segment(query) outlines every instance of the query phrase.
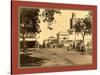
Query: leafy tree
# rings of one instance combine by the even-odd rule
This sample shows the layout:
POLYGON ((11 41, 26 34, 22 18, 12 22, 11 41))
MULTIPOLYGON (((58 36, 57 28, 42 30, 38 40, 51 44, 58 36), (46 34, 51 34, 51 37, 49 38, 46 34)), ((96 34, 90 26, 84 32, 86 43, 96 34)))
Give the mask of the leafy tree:
POLYGON ((60 10, 58 9, 44 9, 42 13, 43 21, 43 22, 47 22, 48 24, 48 29, 52 30, 54 28, 49 27, 54 23, 56 23, 56 21, 54 15, 57 14, 61 14, 60 10))
MULTIPOLYGON (((40 15, 42 19, 43 17, 43 22, 47 22, 49 26, 52 25, 55 19, 54 16, 54 14, 56 14, 60 13, 60 10, 54 9, 44 9, 41 15, 40 13, 40 9, 30 8, 20 8, 20 15, 19 13, 20 17, 20 33, 22 34, 23 44, 23 50, 25 50, 25 38, 27 37, 25 37, 28 33, 32 33, 36 34, 41 32, 39 23, 41 22, 40 18, 39 17, 40 15)), ((51 31, 53 29, 49 27, 48 27, 51 31)))
POLYGON ((26 46, 25 45, 25 38, 27 37, 24 37, 28 34, 26 33, 29 33, 33 32, 35 34, 40 32, 39 27, 40 29, 39 24, 40 22, 38 17, 39 15, 39 11, 40 13, 39 9, 29 8, 21 8, 20 11, 20 33, 22 33, 23 43, 23 49, 24 51, 26 46))
POLYGON ((78 36, 79 32, 82 36, 83 40, 83 46, 84 44, 84 40, 85 36, 89 34, 90 36, 91 34, 91 27, 92 23, 91 14, 89 17, 89 15, 83 19, 78 19, 78 20, 75 25, 74 30, 75 28, 75 32, 78 36))
MULTIPOLYGON (((38 18, 40 10, 39 9, 29 8, 22 8, 20 12, 20 24, 24 24, 25 30, 28 34, 28 32, 39 33, 41 31, 37 30, 41 27, 39 25, 40 21, 39 18, 38 18)), ((21 32, 23 31, 21 30, 20 30, 21 32)), ((21 29, 22 29, 22 28, 21 27, 21 29)))

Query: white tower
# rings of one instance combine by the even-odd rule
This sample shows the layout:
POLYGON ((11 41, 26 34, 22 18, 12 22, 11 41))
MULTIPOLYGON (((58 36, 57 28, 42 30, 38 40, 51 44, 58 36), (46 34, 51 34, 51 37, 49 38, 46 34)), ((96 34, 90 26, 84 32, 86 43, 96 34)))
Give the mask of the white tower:
POLYGON ((70 29, 72 29, 73 28, 75 24, 76 14, 72 12, 72 18, 70 20, 70 29))

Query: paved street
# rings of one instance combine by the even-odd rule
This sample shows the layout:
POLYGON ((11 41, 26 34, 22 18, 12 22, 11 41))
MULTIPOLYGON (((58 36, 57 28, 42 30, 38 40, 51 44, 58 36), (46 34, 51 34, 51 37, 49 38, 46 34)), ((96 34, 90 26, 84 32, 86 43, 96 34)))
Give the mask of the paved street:
POLYGON ((49 60, 44 60, 42 65, 41 63, 41 67, 52 66, 62 66, 77 65, 81 65, 92 64, 92 56, 87 54, 85 54, 83 55, 76 51, 72 50, 69 51, 65 48, 49 48, 47 49, 30 49, 28 52, 28 54, 31 54, 28 56, 34 57, 47 59, 49 60))

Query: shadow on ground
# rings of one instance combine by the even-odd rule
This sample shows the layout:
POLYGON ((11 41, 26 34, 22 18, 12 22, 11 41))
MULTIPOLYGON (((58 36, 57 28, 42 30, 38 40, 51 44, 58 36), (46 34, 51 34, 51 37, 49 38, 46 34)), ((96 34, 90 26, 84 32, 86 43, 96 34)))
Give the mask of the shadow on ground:
POLYGON ((37 66, 41 66, 44 62, 45 64, 45 60, 49 60, 48 59, 36 57, 32 57, 28 55, 24 54, 21 54, 20 57, 20 66, 23 67, 28 67, 37 66))

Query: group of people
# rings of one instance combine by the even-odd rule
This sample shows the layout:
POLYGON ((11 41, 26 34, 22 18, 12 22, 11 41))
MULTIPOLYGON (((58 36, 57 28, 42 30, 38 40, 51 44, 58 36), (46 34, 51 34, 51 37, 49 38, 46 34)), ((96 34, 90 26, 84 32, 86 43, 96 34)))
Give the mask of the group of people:
POLYGON ((82 54, 84 54, 86 51, 85 45, 82 43, 80 43, 76 45, 76 50, 78 51, 82 54))
MULTIPOLYGON (((68 43, 67 48, 67 50, 74 50, 78 51, 82 54, 84 54, 86 50, 84 45, 81 41, 81 43, 68 43)), ((36 43, 37 44, 33 47, 36 48, 42 49, 47 48, 56 48, 57 46, 58 45, 48 43, 47 44, 43 43, 44 44, 36 43)), ((58 47, 59 47, 60 46, 58 46, 58 47)), ((61 45, 61 47, 62 47, 62 46, 61 45)))
POLYGON ((41 49, 48 48, 55 48, 57 46, 54 44, 50 45, 52 44, 39 44, 39 48, 41 49))
POLYGON ((68 43, 67 48, 68 52, 70 50, 74 50, 78 51, 82 54, 84 54, 86 50, 84 44, 82 43, 75 43, 77 44, 73 43, 68 43))

